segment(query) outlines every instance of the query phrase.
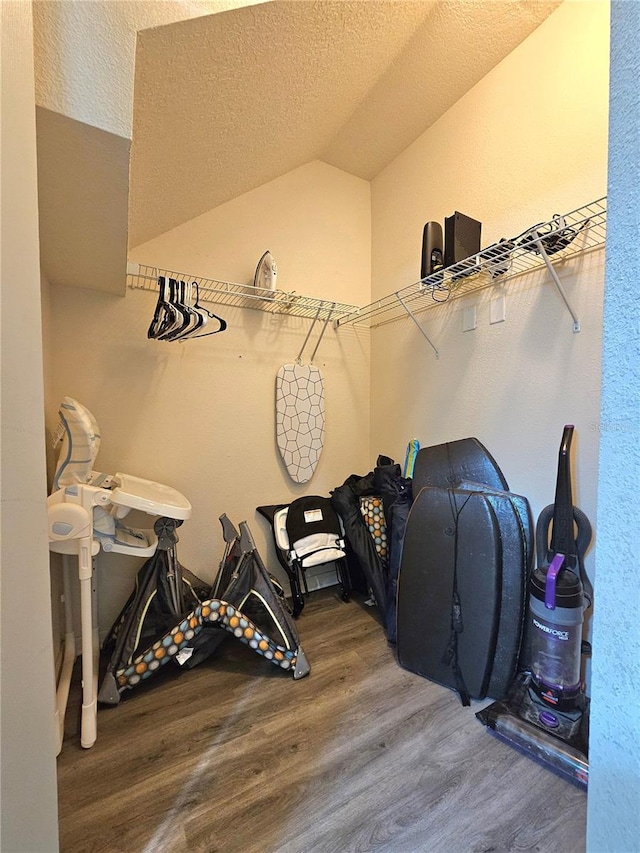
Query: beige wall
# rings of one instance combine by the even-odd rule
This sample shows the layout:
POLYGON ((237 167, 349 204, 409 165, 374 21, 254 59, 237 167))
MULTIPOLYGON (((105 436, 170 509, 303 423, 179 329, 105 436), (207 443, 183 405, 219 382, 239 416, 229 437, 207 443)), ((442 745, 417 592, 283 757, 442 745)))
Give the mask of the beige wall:
MULTIPOLYGON (((375 296, 409 284, 419 277, 422 227, 430 218, 441 222, 457 209, 483 222, 482 245, 518 234, 531 225, 590 202, 606 194, 608 43, 608 3, 565 2, 525 41, 372 182, 372 281, 375 296)), ((380 392, 372 391, 372 448, 399 455, 409 438, 417 436, 424 445, 476 434, 499 460, 513 489, 529 495, 536 511, 553 500, 557 451, 564 422, 576 423, 578 500, 590 517, 595 514, 596 466, 598 436, 603 258, 602 251, 560 268, 560 274, 581 321, 583 331, 573 335, 571 319, 545 274, 529 275, 506 284, 507 322, 489 326, 489 292, 432 309, 422 315, 423 325, 441 352, 438 361, 410 320, 375 330, 372 335, 373 372, 380 392), (461 308, 478 303, 478 329, 462 333, 461 308), (388 417, 389 409, 402 416, 388 417)))
MULTIPOLYGON (((63 560, 61 555, 49 553, 51 569, 51 606, 53 637, 53 647, 56 658, 56 677, 62 662, 62 650, 61 643, 65 632, 62 568, 63 560)), ((52 349, 51 286, 45 275, 41 274, 41 307, 42 329, 43 369, 44 388, 49 388, 52 380, 52 360, 50 356, 52 349)), ((47 492, 50 489, 55 469, 55 455, 51 447, 51 435, 49 431, 46 438, 47 492)))
POLYGON ((13 853, 51 853, 58 849, 55 751, 53 658, 49 592, 42 378, 42 352, 36 175, 35 119, 31 7, 29 3, 4 3, 0 5, 2 70, 2 197, 1 333, 2 386, 2 544, 0 665, 1 669, 0 849, 13 853))
POLYGON ((640 668, 640 633, 637 616, 640 603, 640 589, 637 576, 637 556, 640 546, 640 496, 637 485, 640 474, 640 360, 637 342, 640 313, 637 285, 640 275, 637 241, 640 230, 640 173, 638 169, 638 140, 640 136, 640 101, 638 85, 640 74, 640 5, 615 2, 611 11, 611 68, 608 195, 609 209, 602 359, 602 394, 599 490, 598 497, 596 613, 594 619, 593 685, 589 726, 589 787, 587 807, 587 850, 608 853, 635 849, 640 837, 640 729, 639 698, 640 668))
MULTIPOLYGON (((315 360, 325 378, 326 414, 326 445, 313 479, 306 485, 294 485, 281 464, 275 442, 274 391, 277 368, 297 357, 311 321, 222 306, 216 310, 229 322, 226 333, 182 344, 147 340, 146 334, 156 301, 155 293, 131 289, 124 299, 83 289, 52 286, 50 380, 47 390, 47 424, 50 432, 55 426, 58 402, 66 393, 82 401, 97 416, 103 440, 97 466, 104 471, 121 470, 167 483, 182 491, 193 504, 193 516, 180 530, 179 556, 184 565, 208 580, 222 553, 218 516, 225 511, 236 523, 246 518, 271 569, 278 570, 265 521, 255 515, 255 506, 287 501, 300 494, 326 494, 353 472, 367 473, 372 463, 369 450, 369 333, 328 327, 315 360)), ((278 264, 279 287, 326 299, 367 301, 370 276, 370 184, 322 163, 312 163, 134 250, 133 260, 230 281, 251 281, 256 263, 265 250, 270 248, 278 264)), ((104 627, 128 595, 135 562, 100 558, 109 568, 100 575, 104 627)), ((321 328, 317 323, 304 356, 309 357, 321 328)))
MULTIPOLYGON (((582 325, 581 333, 573 334, 571 319, 545 273, 518 278, 506 284, 506 322, 489 326, 489 291, 429 310, 421 316, 423 326, 441 353, 438 360, 409 319, 372 331, 372 375, 377 379, 371 395, 372 452, 382 449, 397 457, 413 436, 426 445, 474 435, 486 445, 501 466, 513 491, 529 496, 535 518, 554 498, 558 448, 564 423, 575 423, 574 499, 595 524, 599 430, 600 366, 604 251, 598 251, 559 268, 561 279, 582 325), (461 308, 477 303, 477 330, 462 333, 461 308)), ((418 280, 423 223, 461 211, 483 222, 482 246, 518 234, 534 224, 592 201, 606 194, 609 3, 565 2, 524 42, 372 182, 372 285, 375 296, 418 280)), ((593 576, 593 548, 586 567, 593 576)))
POLYGON ((370 243, 371 239, 370 186, 368 182, 319 161, 313 161, 253 191, 244 194, 225 204, 130 251, 129 259, 143 263, 180 269, 235 282, 252 282, 257 261, 267 247, 275 257, 278 265, 278 288, 314 297, 362 305, 368 301, 370 290, 370 243))
MULTIPOLYGON (((565 3, 517 49, 370 184, 366 183, 320 162, 313 162, 133 250, 131 260, 234 281, 250 281, 258 257, 269 247, 279 264, 279 288, 362 305, 377 296, 417 279, 422 227, 426 219, 442 219, 457 209, 483 220, 483 245, 605 194, 606 170, 608 3, 571 2, 565 3)), ((325 493, 352 472, 368 470, 379 452, 402 459, 408 438, 418 437, 424 445, 475 433, 495 454, 513 488, 530 496, 535 514, 552 499, 558 441, 564 421, 577 423, 577 502, 594 519, 598 428, 599 364, 603 258, 599 252, 562 273, 582 323, 582 333, 572 335, 570 318, 542 274, 507 285, 507 322, 488 326, 488 293, 478 300, 478 330, 460 332, 460 302, 430 311, 422 320, 443 354, 437 361, 410 320, 373 331, 373 381, 369 389, 368 333, 351 326, 328 331, 319 354, 327 385, 327 441, 312 490, 325 493)), ((275 559, 253 508, 311 490, 291 484, 277 457, 273 434, 273 382, 277 367, 295 357, 310 324, 246 310, 220 309, 230 324, 226 334, 181 346, 145 340, 154 301, 150 293, 131 291, 125 299, 54 287, 53 311, 52 380, 47 396, 48 425, 53 425, 60 396, 71 393, 96 412, 104 437, 100 468, 120 468, 171 483, 188 495, 194 506, 194 518, 183 527, 180 546, 183 563, 208 578, 219 555, 218 515, 224 510, 234 519, 248 518, 272 564, 275 559)), ((106 601, 124 596, 132 570, 118 562, 107 582, 118 589, 106 601)))
POLYGON ((483 222, 482 246, 518 233, 558 212, 567 212, 606 194, 609 14, 607 0, 566 0, 545 22, 372 181, 372 285, 375 298, 419 279, 421 234, 425 221, 440 221, 458 210, 483 222))
POLYGON ((34 0, 34 34, 40 224, 40 250, 42 267, 52 283, 97 289, 123 296, 128 235, 127 212, 129 200, 129 153, 132 130, 135 53, 138 32, 246 5, 254 0, 111 0, 34 0))

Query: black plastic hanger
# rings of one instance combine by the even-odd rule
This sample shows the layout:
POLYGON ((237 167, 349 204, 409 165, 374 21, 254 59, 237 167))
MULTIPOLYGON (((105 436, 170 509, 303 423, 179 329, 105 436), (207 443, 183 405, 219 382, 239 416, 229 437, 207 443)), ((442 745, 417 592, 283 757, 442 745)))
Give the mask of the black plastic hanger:
POLYGON ((158 299, 155 308, 153 317, 146 336, 151 339, 157 339, 170 328, 177 321, 177 310, 172 303, 168 293, 172 288, 171 283, 163 276, 159 276, 158 281, 159 288, 158 299))

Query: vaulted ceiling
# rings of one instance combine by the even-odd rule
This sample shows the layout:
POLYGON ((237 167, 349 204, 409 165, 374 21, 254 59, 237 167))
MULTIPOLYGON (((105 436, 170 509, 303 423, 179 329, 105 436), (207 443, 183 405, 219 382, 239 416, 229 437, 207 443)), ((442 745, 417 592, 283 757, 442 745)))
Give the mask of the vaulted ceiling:
POLYGON ((129 202, 129 246, 135 246, 316 158, 360 177, 370 180, 522 41, 560 4, 558 0, 295 0, 276 0, 143 31, 138 34, 129 202))
POLYGON ((535 29, 562 0, 278 0, 252 5, 253 0, 173 0, 162 4, 155 0, 55 0, 42 0, 34 4, 41 262, 49 282, 125 293, 126 251, 312 160, 321 160, 366 180, 372 179, 535 29), (202 15, 208 4, 223 11, 202 15), (133 97, 130 84, 136 41, 133 97), (132 125, 132 141, 121 133, 132 125))

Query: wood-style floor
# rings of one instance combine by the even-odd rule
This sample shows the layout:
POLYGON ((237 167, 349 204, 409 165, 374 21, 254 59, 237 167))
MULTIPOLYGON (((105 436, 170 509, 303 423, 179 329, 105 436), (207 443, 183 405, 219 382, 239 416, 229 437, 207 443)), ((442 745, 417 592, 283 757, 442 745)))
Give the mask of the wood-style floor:
POLYGON ((61 853, 304 853, 443 853, 525 851, 576 853, 585 849, 586 794, 489 735, 473 714, 481 705, 464 709, 454 693, 399 668, 372 612, 359 602, 340 602, 334 588, 312 593, 297 625, 312 674, 297 682, 229 637, 215 657, 188 673, 169 666, 143 687, 129 692, 118 707, 99 709, 97 743, 88 751, 79 747, 77 685, 68 706, 64 747, 58 761, 61 853))

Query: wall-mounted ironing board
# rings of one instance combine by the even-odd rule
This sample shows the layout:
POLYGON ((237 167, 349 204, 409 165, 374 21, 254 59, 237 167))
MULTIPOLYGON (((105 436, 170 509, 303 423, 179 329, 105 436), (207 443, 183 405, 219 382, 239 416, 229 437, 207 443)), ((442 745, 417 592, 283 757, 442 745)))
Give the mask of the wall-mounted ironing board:
MULTIPOLYGON (((97 535, 94 526, 94 510, 98 507, 112 511, 117 517, 132 509, 143 511, 149 515, 184 520, 191 516, 191 504, 181 493, 167 486, 118 472, 112 477, 93 473, 90 481, 101 485, 74 483, 56 491, 47 498, 49 547, 52 552, 76 557, 80 591, 82 681, 81 745, 85 748, 93 746, 97 737, 97 702, 99 639, 97 615, 97 586, 94 582, 94 559, 100 550, 142 557, 152 556, 157 546, 157 539, 151 531, 128 530, 139 546, 97 535)), ((58 753, 62 746, 64 721, 72 670, 76 656, 71 605, 71 576, 65 567, 65 649, 63 667, 57 690, 58 753)))

